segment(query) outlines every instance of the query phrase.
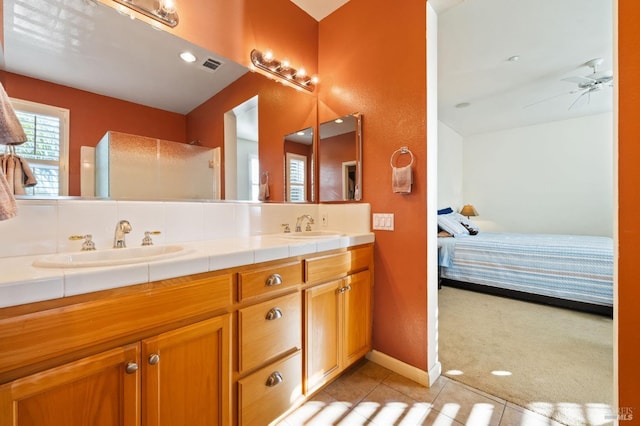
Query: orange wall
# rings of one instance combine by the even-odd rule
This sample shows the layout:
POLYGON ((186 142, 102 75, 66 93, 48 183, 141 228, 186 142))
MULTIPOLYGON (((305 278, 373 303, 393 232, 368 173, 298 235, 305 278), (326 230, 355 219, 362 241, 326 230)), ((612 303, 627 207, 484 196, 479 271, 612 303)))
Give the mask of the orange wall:
POLYGON ((640 121, 637 116, 640 103, 640 54, 640 33, 637 27, 640 16, 640 3, 634 0, 618 0, 619 71, 618 82, 619 102, 618 195, 619 199, 618 226, 619 249, 618 270, 618 349, 619 407, 633 407, 633 421, 625 421, 620 424, 640 424, 640 341, 640 288, 638 284, 640 269, 638 242, 640 238, 640 223, 636 214, 640 206, 640 170, 638 163, 640 156, 640 121))
POLYGON ((320 146, 318 147, 319 171, 320 180, 321 184, 319 188, 319 200, 343 200, 342 161, 356 161, 356 151, 354 141, 356 140, 355 131, 327 138, 322 138, 320 146))
POLYGON ((373 212, 395 214, 395 231, 376 231, 373 344, 375 349, 423 370, 427 370, 427 356, 426 185, 426 2, 422 0, 405 0, 399 3, 386 0, 351 0, 319 23, 319 71, 321 79, 319 97, 319 123, 354 112, 363 112, 363 201, 370 203, 373 212), (401 146, 408 146, 415 154, 413 192, 408 195, 394 194, 391 189, 390 155, 401 146))
POLYGON ((15 98, 56 106, 70 110, 69 159, 69 195, 80 196, 80 146, 95 146, 108 130, 181 142, 185 142, 186 130, 186 116, 108 97, 7 72, 0 72, 0 78, 9 96, 15 98))
POLYGON ((312 95, 274 82, 259 74, 250 72, 192 111, 187 116, 187 140, 199 140, 204 147, 222 147, 222 158, 224 158, 224 114, 253 96, 258 95, 259 147, 260 168, 261 172, 269 172, 270 194, 270 201, 284 201, 284 136, 311 126, 315 128, 317 117, 316 98, 312 95))

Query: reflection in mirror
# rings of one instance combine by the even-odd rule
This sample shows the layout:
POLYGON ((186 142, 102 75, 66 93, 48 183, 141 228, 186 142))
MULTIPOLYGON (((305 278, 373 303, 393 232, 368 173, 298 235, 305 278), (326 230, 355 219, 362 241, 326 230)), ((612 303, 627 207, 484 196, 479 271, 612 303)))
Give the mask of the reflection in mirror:
POLYGON ((285 201, 292 202, 306 202, 313 201, 313 143, 314 135, 313 128, 311 127, 289 134, 284 137, 285 170, 285 201))
POLYGON ((361 115, 356 113, 320 124, 319 129, 318 157, 319 179, 319 202, 352 201, 357 201, 361 199, 362 183, 362 146, 361 115))
MULTIPOLYGON (((213 158, 208 161, 215 169, 213 197, 231 200, 241 197, 236 185, 235 195, 225 195, 227 173, 234 173, 236 183, 241 180, 250 181, 247 162, 226 168, 223 133, 225 113, 254 96, 260 95, 260 139, 265 142, 259 147, 261 172, 269 171, 274 190, 269 201, 283 201, 284 166, 282 156, 281 136, 293 129, 316 125, 316 100, 314 96, 286 87, 225 58, 203 49, 164 31, 158 31, 140 20, 132 20, 102 3, 76 1, 40 0, 36 9, 31 0, 4 0, 2 4, 4 21, 4 46, 0 76, 10 97, 67 110, 69 115, 68 144, 68 168, 61 159, 59 170, 68 174, 68 196, 91 196, 83 187, 94 189, 93 182, 86 185, 94 175, 84 178, 85 172, 96 166, 91 161, 95 147, 109 131, 214 149, 213 158), (179 58, 179 52, 190 51, 198 58, 195 63, 184 63, 179 58)), ((192 192, 168 198, 193 199, 192 192)))
POLYGON ((259 177, 258 142, 258 96, 255 96, 225 113, 224 122, 225 181, 225 198, 235 200, 258 200, 260 182, 259 177))

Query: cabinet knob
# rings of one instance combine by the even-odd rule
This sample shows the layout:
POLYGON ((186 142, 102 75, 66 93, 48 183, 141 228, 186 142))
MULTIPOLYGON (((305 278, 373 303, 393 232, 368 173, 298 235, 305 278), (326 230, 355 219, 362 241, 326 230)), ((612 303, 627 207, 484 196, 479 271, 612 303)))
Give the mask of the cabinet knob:
POLYGON ((157 365, 160 360, 160 358, 158 354, 151 354, 148 359, 149 364, 152 365, 157 365))
POLYGON ((283 378, 281 373, 277 371, 274 371, 268 378, 266 382, 266 386, 269 387, 273 387, 283 382, 283 378))
POLYGON ((131 374, 135 373, 138 369, 139 368, 137 363, 133 362, 130 362, 126 364, 125 370, 127 374, 131 374))
POLYGON ((348 285, 345 287, 345 291, 349 291, 353 288, 349 285, 348 285))
POLYGON ((268 277, 265 283, 266 286, 274 286, 282 284, 283 281, 281 275, 276 273, 277 274, 273 274, 268 277))
POLYGON ((277 307, 276 307, 269 310, 266 315, 266 320, 270 320, 268 321, 275 320, 281 318, 282 318, 283 314, 281 310, 277 307))

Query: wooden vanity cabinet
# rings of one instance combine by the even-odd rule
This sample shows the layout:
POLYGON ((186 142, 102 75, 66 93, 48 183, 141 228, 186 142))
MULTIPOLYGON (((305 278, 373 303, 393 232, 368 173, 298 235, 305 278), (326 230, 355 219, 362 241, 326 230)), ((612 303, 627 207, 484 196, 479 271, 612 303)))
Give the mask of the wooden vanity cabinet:
POLYGON ((75 426, 88 425, 143 425, 147 426, 184 424, 205 426, 229 424, 229 315, 227 314, 149 338, 136 343, 113 349, 19 379, 0 387, 0 424, 17 426, 56 425, 75 426))
POLYGON ((0 310, 0 425, 27 426, 34 425, 163 426, 186 425, 267 425, 334 378, 371 349, 372 244, 322 255, 303 256, 221 271, 194 275, 4 309, 0 310))
MULTIPOLYGON (((231 275, 182 278, 45 303, 46 308, 0 319, 0 378, 18 375, 10 367, 33 372, 21 375, 0 385, 0 424, 17 426, 38 425, 142 425, 146 426, 186 424, 207 426, 229 424, 231 416, 231 367, 230 313, 225 313, 231 306, 231 275)), ((17 312, 26 307, 15 307, 17 312)))
POLYGON ((371 349, 372 295, 372 246, 366 246, 343 253, 310 259, 306 260, 306 279, 311 285, 304 290, 305 312, 305 343, 304 347, 305 383, 305 394, 311 394, 330 381, 363 356, 371 349))
POLYGON ((291 262, 272 262, 265 265, 260 265, 238 273, 238 301, 243 303, 237 312, 237 360, 235 389, 237 398, 238 425, 265 425, 274 420, 302 399, 302 304, 300 287, 303 281, 302 260, 291 262))
POLYGON ((230 315, 226 314, 146 339, 141 342, 142 352, 142 426, 156 426, 191 425, 195 426, 226 425, 230 423, 230 335, 230 315))
POLYGON ((0 424, 16 426, 67 425, 117 425, 130 426, 139 425, 140 413, 140 374, 138 368, 140 357, 139 344, 131 344, 91 356, 57 367, 21 378, 0 387, 0 424))

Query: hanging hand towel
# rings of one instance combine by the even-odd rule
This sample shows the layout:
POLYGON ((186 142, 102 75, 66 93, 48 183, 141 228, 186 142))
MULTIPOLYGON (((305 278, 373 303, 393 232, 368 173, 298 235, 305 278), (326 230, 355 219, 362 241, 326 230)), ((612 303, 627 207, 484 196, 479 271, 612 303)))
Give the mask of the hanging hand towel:
POLYGON ((394 193, 402 193, 406 194, 411 192, 412 178, 412 169, 411 164, 403 167, 392 167, 392 187, 394 193))
POLYGON ((32 187, 36 185, 37 181, 28 163, 25 159, 21 157, 17 157, 20 161, 22 169, 23 179, 23 183, 24 187, 32 187))
POLYGON ((394 193, 407 194, 411 193, 412 179, 412 167, 414 160, 413 153, 405 146, 393 152, 391 156, 390 163, 392 170, 392 189, 394 193), (410 155, 411 159, 409 164, 405 166, 397 167, 394 164, 396 157, 405 154, 410 155))
POLYGON ((9 187, 9 185, 4 174, 0 171, 0 221, 9 219, 16 216, 16 204, 15 199, 9 187))
POLYGON ((258 198, 260 201, 264 201, 268 200, 270 196, 269 191, 269 182, 268 173, 264 173, 259 186, 259 193, 258 198))
POLYGON ((18 120, 12 105, 9 100, 8 96, 3 87, 0 83, 0 144, 9 145, 16 145, 21 144, 27 141, 26 135, 19 121, 18 120))

